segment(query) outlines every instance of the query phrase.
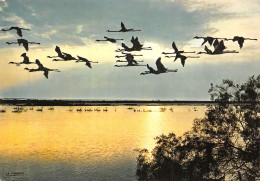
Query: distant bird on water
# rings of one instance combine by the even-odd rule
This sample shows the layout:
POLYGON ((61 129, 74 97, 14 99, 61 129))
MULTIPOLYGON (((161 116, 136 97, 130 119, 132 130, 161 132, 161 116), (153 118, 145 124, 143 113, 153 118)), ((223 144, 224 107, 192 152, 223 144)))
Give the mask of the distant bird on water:
POLYGON ((85 62, 86 63, 86 67, 87 66, 90 68, 92 68, 91 63, 99 63, 97 62, 89 61, 89 60, 83 57, 77 55, 78 59, 76 62, 76 63, 81 62, 85 62))
POLYGON ((95 40, 99 42, 100 41, 108 41, 114 43, 116 43, 117 40, 124 40, 122 39, 117 39, 111 38, 104 36, 105 40, 95 40))
POLYGON ((33 69, 25 68, 25 70, 28 70, 30 72, 43 71, 44 72, 44 76, 48 79, 49 70, 50 71, 61 72, 57 69, 50 69, 46 67, 45 68, 37 58, 35 62, 38 66, 38 69, 33 69))
POLYGON ((127 29, 123 23, 122 21, 121 23, 121 30, 116 31, 108 30, 106 31, 109 32, 130 32, 141 31, 141 30, 127 29))
POLYGON ((14 26, 13 26, 8 29, 1 29, 1 31, 5 31, 16 30, 17 34, 21 37, 22 37, 22 30, 25 30, 30 31, 30 29, 22 28, 14 26))
POLYGON ((172 72, 177 72, 178 69, 172 70, 166 69, 162 63, 161 62, 161 57, 159 57, 156 61, 157 70, 155 70, 147 64, 147 67, 149 71, 142 72, 140 75, 153 74, 158 74, 172 72))
POLYGON ((244 40, 258 40, 256 39, 246 38, 238 36, 234 36, 233 39, 224 39, 227 40, 232 40, 233 42, 237 41, 241 50, 242 46, 243 48, 244 40))
POLYGON ((21 43, 24 47, 27 52, 29 50, 29 46, 27 45, 32 44, 39 44, 41 43, 33 42, 28 42, 28 40, 24 39, 17 39, 17 42, 7 42, 5 43, 9 45, 12 44, 19 44, 20 47, 21 43))
POLYGON ((22 57, 25 59, 21 62, 9 62, 9 64, 17 64, 15 65, 20 66, 20 64, 35 64, 35 62, 31 62, 30 63, 29 58, 26 54, 27 53, 23 53, 22 55, 21 53, 21 57, 22 57))

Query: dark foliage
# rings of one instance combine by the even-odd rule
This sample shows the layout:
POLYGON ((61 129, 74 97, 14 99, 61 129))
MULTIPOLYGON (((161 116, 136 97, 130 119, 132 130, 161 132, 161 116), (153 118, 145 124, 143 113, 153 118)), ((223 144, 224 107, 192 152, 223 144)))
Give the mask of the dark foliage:
POLYGON ((238 180, 255 180, 255 178, 260 176, 259 161, 260 157, 259 152, 259 131, 260 109, 259 100, 260 102, 260 75, 250 77, 247 82, 235 85, 231 80, 223 80, 222 85, 215 85, 211 84, 209 91, 211 98, 217 104, 209 105, 204 119, 195 119, 192 129, 181 137, 178 138, 172 133, 167 136, 163 135, 156 137, 157 143, 151 154, 146 150, 139 150, 139 155, 137 159, 138 165, 136 174, 139 180, 192 180, 196 181, 207 180, 223 180, 227 179, 238 180))

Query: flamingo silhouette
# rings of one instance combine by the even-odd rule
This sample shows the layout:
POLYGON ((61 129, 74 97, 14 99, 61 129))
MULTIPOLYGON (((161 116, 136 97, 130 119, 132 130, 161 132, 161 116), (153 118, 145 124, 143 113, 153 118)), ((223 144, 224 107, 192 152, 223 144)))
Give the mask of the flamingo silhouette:
POLYGON ((124 24, 125 23, 121 22, 121 30, 115 31, 107 30, 107 32, 130 32, 141 31, 141 30, 127 29, 124 24))
POLYGON ((188 58, 201 58, 198 56, 185 56, 180 54, 176 54, 176 56, 164 56, 167 58, 175 57, 174 61, 175 61, 179 58, 181 61, 182 66, 184 67, 185 63, 185 60, 188 58))
POLYGON ((17 64, 15 65, 20 66, 20 64, 35 64, 35 62, 31 62, 30 63, 29 58, 26 54, 27 53, 23 53, 22 55, 21 53, 21 57, 22 57, 25 59, 21 62, 9 62, 9 64, 17 64))
POLYGON ((44 72, 44 76, 48 79, 49 70, 50 71, 61 72, 57 69, 50 69, 46 67, 45 68, 37 58, 35 62, 38 66, 38 68, 37 69, 33 69, 25 68, 25 70, 28 70, 30 72, 43 71, 44 72))
POLYGON ((126 61, 118 60, 115 62, 126 62, 129 64, 125 65, 115 65, 115 67, 120 67, 135 66, 147 66, 145 65, 141 65, 137 63, 140 62, 144 62, 142 61, 138 61, 134 60, 134 56, 131 54, 127 54, 125 55, 126 61))
POLYGON ((100 41, 108 41, 114 43, 116 43, 117 40, 122 40, 124 39, 119 39, 109 38, 105 36, 104 35, 105 40, 95 40, 99 42, 100 41))
POLYGON ((147 64, 147 67, 149 71, 142 72, 140 75, 153 74, 158 74, 172 72, 177 72, 178 69, 172 70, 166 69, 162 63, 161 62, 161 57, 159 57, 156 61, 157 70, 155 70, 147 64))
POLYGON ((77 55, 78 59, 76 62, 76 63, 81 62, 85 62, 86 63, 86 67, 87 66, 90 68, 92 68, 91 63, 99 63, 97 62, 89 61, 89 60, 83 57, 77 55))
POLYGON ((239 45, 240 49, 242 48, 245 40, 258 40, 256 39, 246 38, 238 36, 234 36, 233 39, 224 39, 228 41, 228 40, 232 40, 233 42, 237 41, 239 45))
POLYGON ((161 53, 166 55, 167 54, 177 54, 175 55, 182 53, 196 53, 194 51, 192 52, 179 51, 174 41, 172 43, 172 47, 174 50, 175 51, 170 53, 164 52, 161 53))
POLYGON ((205 49, 204 47, 205 52, 199 52, 196 54, 205 54, 214 55, 218 54, 233 53, 240 53, 234 50, 230 51, 223 51, 226 49, 226 45, 225 47, 224 43, 222 39, 219 43, 214 44, 214 51, 210 50, 205 44, 205 49))
POLYGON ((7 42, 5 43, 9 45, 12 44, 19 44, 19 47, 22 43, 26 51, 30 50, 29 49, 28 43, 29 44, 39 44, 41 43, 33 42, 28 42, 28 40, 24 39, 17 39, 17 42, 7 42))
POLYGON ((16 30, 17 34, 21 37, 24 36, 22 34, 22 30, 25 30, 30 31, 30 29, 22 28, 14 26, 13 26, 8 29, 1 29, 1 31, 5 31, 16 30))
POLYGON ((51 61, 67 61, 78 60, 70 54, 63 52, 62 51, 62 55, 61 59, 54 59, 51 61))
POLYGON ((63 59, 65 56, 66 55, 63 55, 61 51, 59 46, 56 46, 55 49, 56 53, 57 51, 58 56, 47 56, 47 58, 52 58, 59 57, 63 59))
POLYGON ((201 45, 202 46, 206 43, 208 42, 210 46, 211 45, 212 45, 214 41, 215 40, 222 39, 226 39, 224 38, 216 38, 208 36, 206 37, 200 37, 196 36, 192 39, 203 39, 204 40, 201 45))
POLYGON ((127 46, 123 43, 120 45, 124 48, 123 49, 119 49, 115 51, 118 52, 126 51, 128 52, 135 51, 148 50, 152 50, 152 48, 150 47, 143 47, 142 43, 141 45, 138 39, 138 37, 134 38, 133 36, 131 40, 131 41, 133 45, 131 48, 127 46))

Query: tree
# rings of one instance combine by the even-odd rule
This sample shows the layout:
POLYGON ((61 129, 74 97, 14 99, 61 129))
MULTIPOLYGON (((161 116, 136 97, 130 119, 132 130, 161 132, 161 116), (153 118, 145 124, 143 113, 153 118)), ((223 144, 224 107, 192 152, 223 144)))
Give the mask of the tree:
POLYGON ((139 165, 136 174, 140 180, 180 180, 184 178, 192 180, 222 180, 226 179, 241 180, 252 180, 260 176, 259 167, 259 156, 260 147, 259 143, 260 97, 260 74, 257 77, 253 76, 249 78, 247 82, 235 85, 231 80, 223 80, 222 85, 215 85, 211 84, 209 91, 211 98, 215 103, 208 106, 208 110, 203 119, 195 119, 191 130, 187 132, 181 137, 178 138, 172 133, 167 136, 163 135, 156 137, 157 143, 150 156, 146 149, 145 153, 140 152, 137 161, 139 165), (146 177, 141 178, 140 173, 146 177), (139 158, 143 158, 141 163, 139 158), (146 167, 142 167, 144 162, 146 167))

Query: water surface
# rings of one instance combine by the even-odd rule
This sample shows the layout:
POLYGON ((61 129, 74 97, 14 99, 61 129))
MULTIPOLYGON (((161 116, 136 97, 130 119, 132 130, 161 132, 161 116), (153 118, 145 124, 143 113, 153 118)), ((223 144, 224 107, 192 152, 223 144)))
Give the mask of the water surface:
POLYGON ((49 107, 44 107, 42 112, 35 110, 39 107, 34 107, 30 110, 31 107, 24 107, 28 111, 20 113, 12 113, 14 107, 9 106, 5 107, 0 108, 6 108, 6 113, 0 113, 0 179, 5 180, 24 180, 39 181, 43 180, 54 181, 60 180, 64 181, 69 180, 136 180, 135 174, 136 168, 136 159, 137 153, 133 150, 136 148, 147 148, 151 150, 155 144, 153 137, 163 134, 167 134, 173 132, 179 136, 190 129, 194 118, 203 118, 206 108, 205 106, 168 106, 164 107, 156 106, 137 106, 129 110, 127 106, 107 107, 108 111, 103 111, 106 107, 54 107, 54 110, 48 110, 49 107), (161 108, 165 108, 165 112, 161 112, 161 108), (78 112, 77 109, 82 109, 82 112, 78 112), (91 109, 92 111, 85 111, 85 109, 91 109), (22 172, 22 174, 14 174, 17 172, 22 172), (93 111, 99 109, 100 111, 93 111))

